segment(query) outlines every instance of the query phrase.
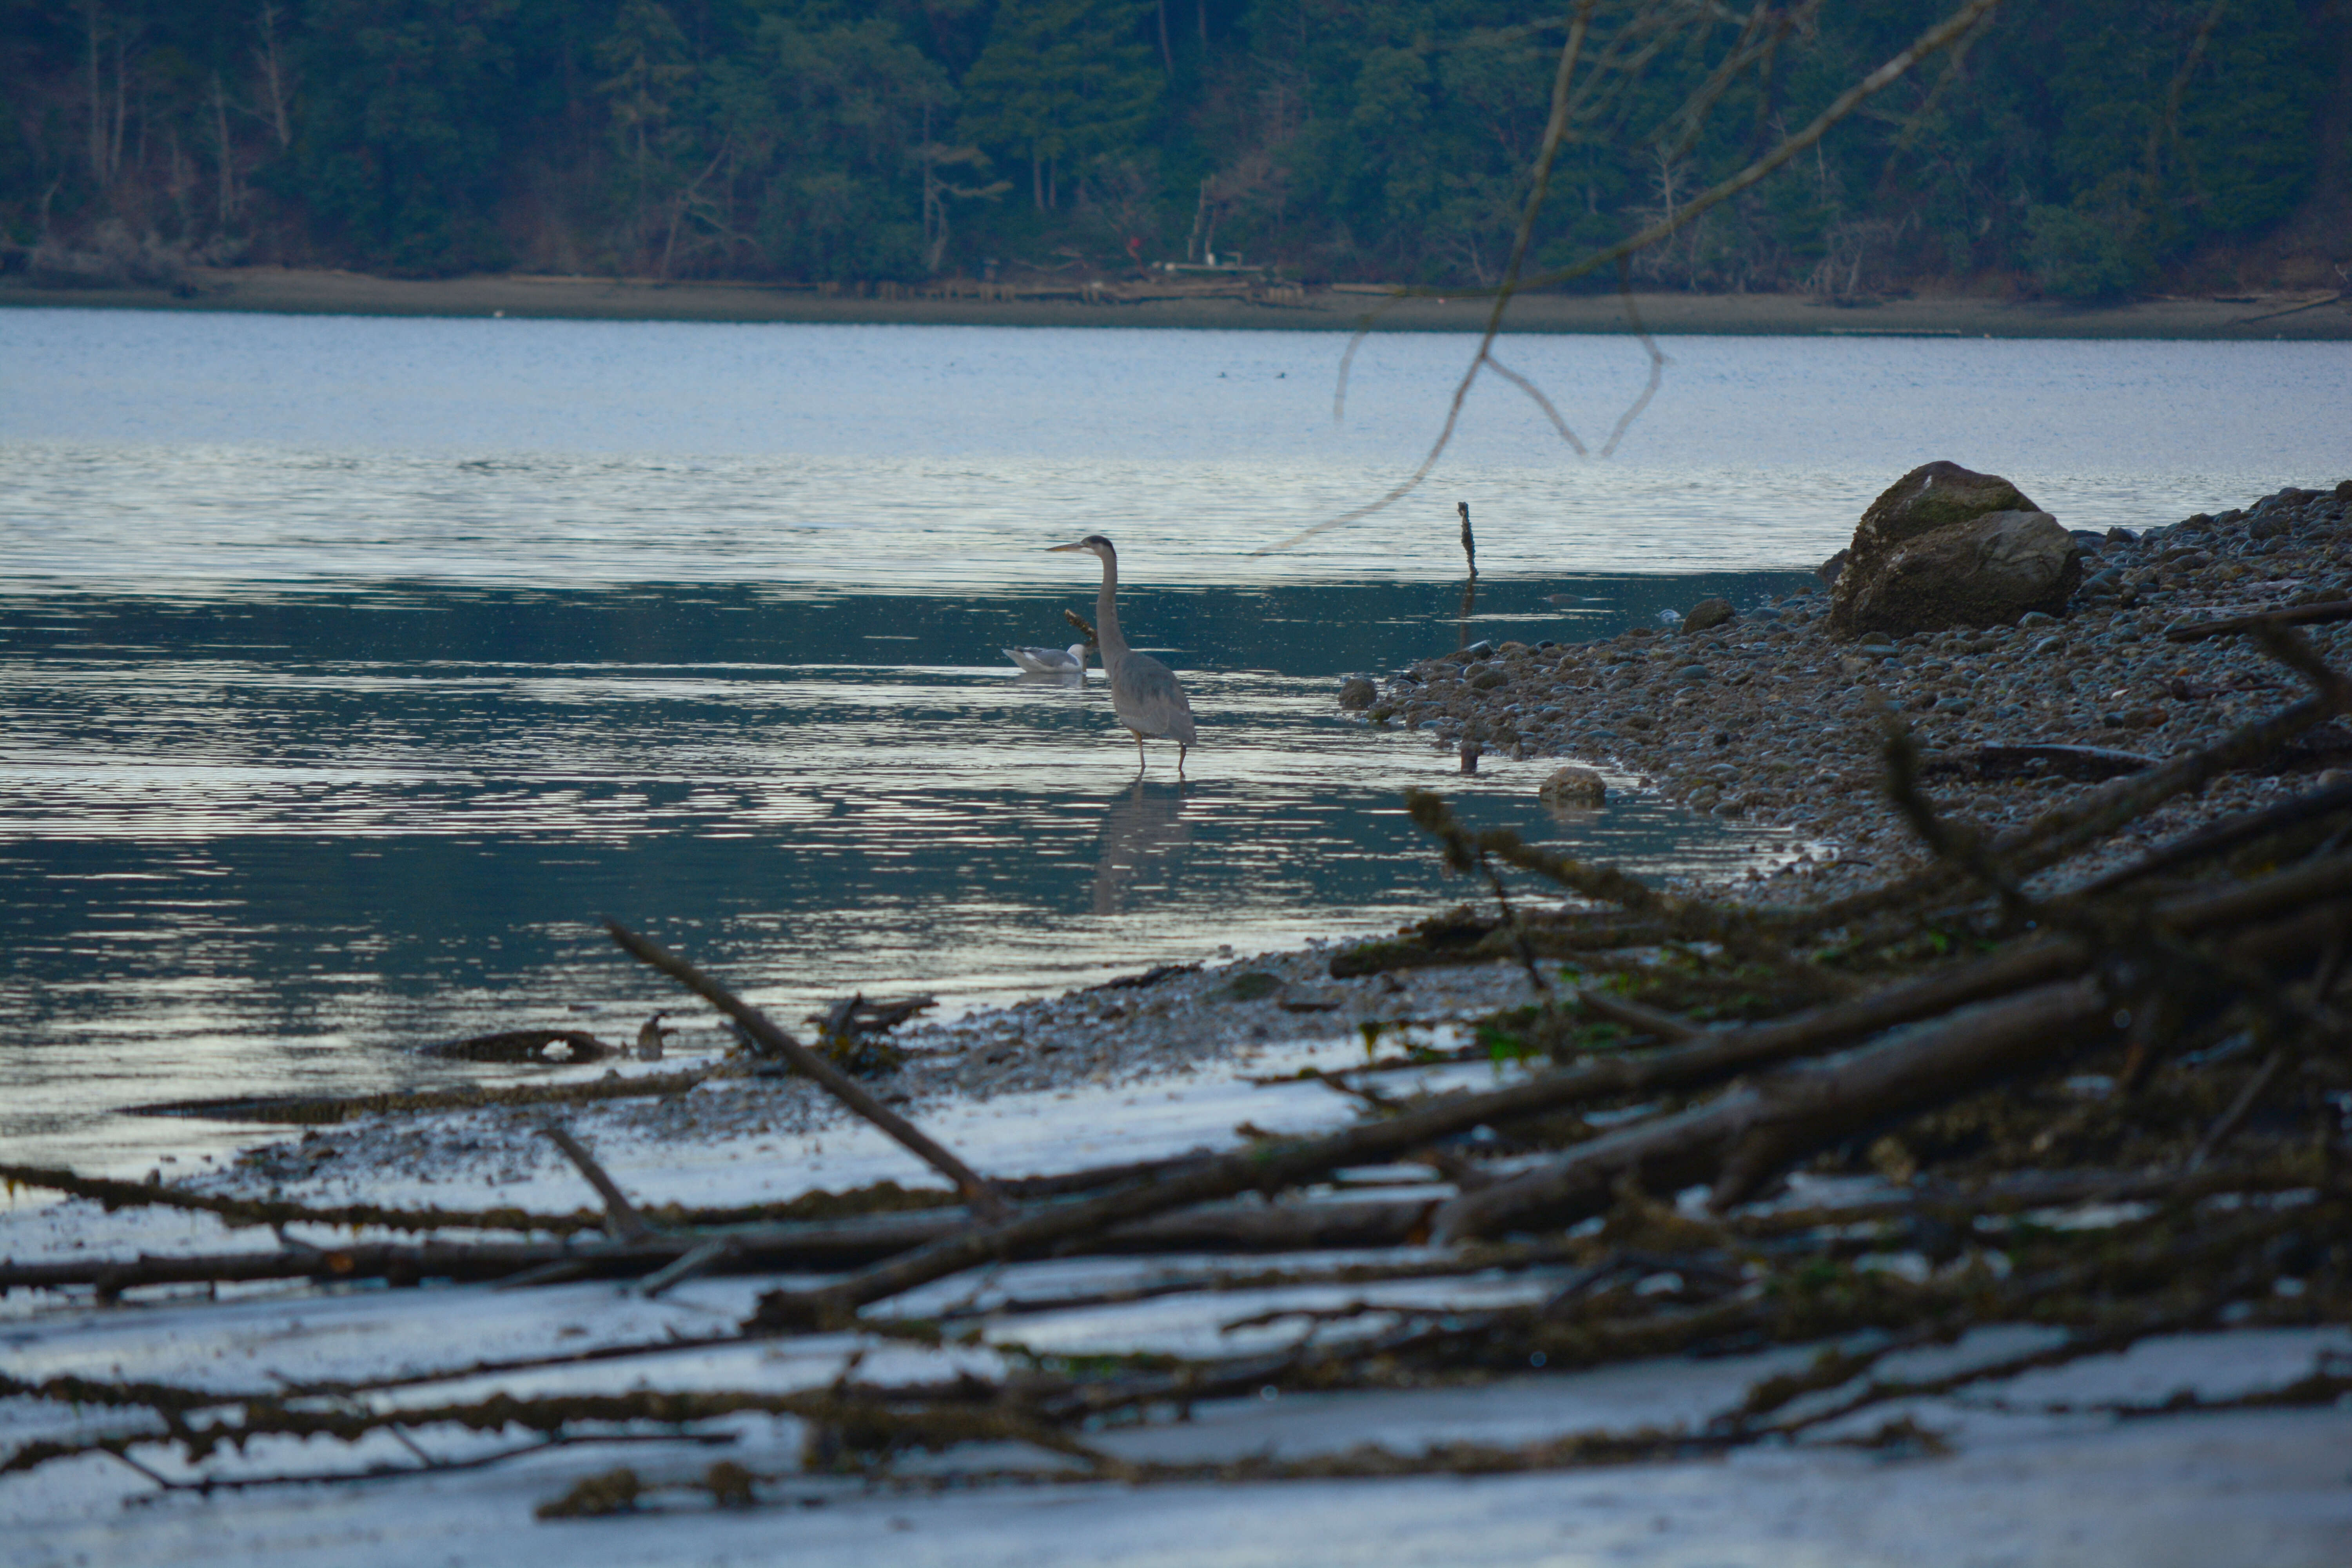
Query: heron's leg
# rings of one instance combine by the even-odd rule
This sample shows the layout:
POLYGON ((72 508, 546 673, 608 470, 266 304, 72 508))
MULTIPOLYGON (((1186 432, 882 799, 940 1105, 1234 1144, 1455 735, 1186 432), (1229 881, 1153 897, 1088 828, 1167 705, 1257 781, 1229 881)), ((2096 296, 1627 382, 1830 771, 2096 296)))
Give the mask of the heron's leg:
POLYGON ((1183 776, 1184 763, 1189 749, 1184 743, 1180 742, 1180 751, 1179 772, 1180 781, 1183 776))

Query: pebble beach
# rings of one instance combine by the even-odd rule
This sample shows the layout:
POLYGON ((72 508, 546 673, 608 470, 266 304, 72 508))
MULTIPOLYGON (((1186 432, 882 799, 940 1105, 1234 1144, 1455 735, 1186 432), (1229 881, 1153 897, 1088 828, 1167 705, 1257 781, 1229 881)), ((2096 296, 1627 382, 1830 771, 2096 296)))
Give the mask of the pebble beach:
MULTIPOLYGON (((1748 891, 1776 902, 1841 895, 1916 866, 1925 855, 1883 791, 1885 722, 1899 718, 1922 746, 1935 799, 1946 811, 1993 830, 2023 822, 2096 784, 2082 768, 2027 761, 2005 776, 1963 777, 1985 746, 2087 747, 2160 762, 2291 701, 2302 682, 2243 637, 2175 642, 2165 632, 2190 623, 2347 597, 2352 544, 2352 479, 2326 490, 2284 488, 2240 508, 2145 529, 2077 534, 2084 571, 2063 616, 2030 612, 2018 624, 1839 640, 1830 632, 1827 592, 1808 590, 1744 609, 1728 606, 1582 645, 1481 644, 1417 663, 1378 685, 1362 679, 1341 700, 1361 703, 1366 723, 1410 731, 1475 763, 1480 755, 1598 764, 1705 813, 1793 829, 1798 852, 1770 877, 1751 872, 1748 891)), ((2179 834, 2200 820, 2255 806, 2352 758, 2352 736, 2325 726, 2291 754, 2284 773, 2237 773, 2147 816, 2110 850, 2179 834)), ((2352 625, 2304 628, 2331 659, 2352 647, 2352 625)))

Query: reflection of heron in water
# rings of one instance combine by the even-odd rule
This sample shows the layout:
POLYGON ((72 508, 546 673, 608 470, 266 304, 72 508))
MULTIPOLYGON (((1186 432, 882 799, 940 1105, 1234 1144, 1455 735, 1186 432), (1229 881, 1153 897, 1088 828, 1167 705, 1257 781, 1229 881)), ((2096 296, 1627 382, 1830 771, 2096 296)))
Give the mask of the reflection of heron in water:
POLYGON ((1073 643, 1066 650, 1049 647, 1031 647, 1004 648, 1001 651, 1025 673, 1036 675, 1068 676, 1074 674, 1083 678, 1087 666, 1087 644, 1073 643))
POLYGON ((1085 552, 1097 555, 1104 566, 1097 601, 1097 633, 1104 670, 1109 680, 1115 714, 1138 742, 1139 773, 1144 763, 1143 742, 1149 737, 1174 738, 1180 744, 1179 773, 1181 778, 1185 756, 1196 738, 1194 721, 1188 701, 1171 671, 1159 660, 1129 648, 1116 617, 1117 557, 1110 541, 1100 535, 1090 535, 1074 543, 1051 548, 1060 552, 1085 552))
POLYGON ((1181 787, 1151 792, 1139 777, 1126 795, 1112 805, 1103 819, 1101 846, 1093 888, 1093 912, 1098 917, 1118 914, 1129 889, 1146 861, 1189 843, 1191 827, 1182 819, 1184 802, 1181 787))

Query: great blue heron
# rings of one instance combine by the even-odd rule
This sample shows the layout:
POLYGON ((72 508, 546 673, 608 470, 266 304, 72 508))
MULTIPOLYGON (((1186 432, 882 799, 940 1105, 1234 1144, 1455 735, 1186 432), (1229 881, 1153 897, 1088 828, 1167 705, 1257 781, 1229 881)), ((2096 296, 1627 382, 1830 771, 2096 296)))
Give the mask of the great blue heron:
POLYGON ((1065 676, 1075 674, 1084 676, 1087 664, 1087 645, 1082 642, 1071 644, 1066 650, 1037 647, 1010 647, 1000 650, 1024 672, 1029 674, 1065 676))
POLYGON ((1111 542, 1097 533, 1069 544, 1051 548, 1059 552, 1084 552, 1096 555, 1102 562, 1103 576, 1098 593, 1096 632, 1104 670, 1109 681, 1114 712, 1122 725, 1137 739, 1139 772, 1144 764, 1143 742, 1147 738, 1173 737, 1180 744, 1180 777, 1186 755, 1197 734, 1188 701, 1171 671, 1156 658, 1130 650, 1119 630, 1116 606, 1118 581, 1117 555, 1111 542))

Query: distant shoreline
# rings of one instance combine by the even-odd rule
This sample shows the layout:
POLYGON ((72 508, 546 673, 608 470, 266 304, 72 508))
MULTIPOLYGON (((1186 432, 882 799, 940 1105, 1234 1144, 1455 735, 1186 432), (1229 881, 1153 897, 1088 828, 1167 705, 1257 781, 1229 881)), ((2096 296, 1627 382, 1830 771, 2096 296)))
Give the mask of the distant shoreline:
MULTIPOLYGON (((446 279, 396 279, 341 271, 257 267, 192 271, 185 292, 146 287, 71 289, 37 286, 20 278, 0 279, 0 307, 118 309, 391 316, 866 324, 1129 327, 1208 330, 1348 331, 1385 302, 1380 294, 1317 290, 1279 305, 1221 297, 1097 305, 1069 299, 1007 300, 848 298, 772 285, 488 274, 446 279)), ((1659 335, 1717 334, 2235 341, 2352 341, 2352 300, 2313 292, 2221 299, 2165 299, 2090 307, 1956 297, 1913 298, 1862 306, 1829 306, 1801 295, 1636 295, 1643 325, 1659 335)), ((1507 328, 1516 332, 1626 333, 1632 330, 1616 295, 1531 295, 1514 301, 1507 328)), ((1469 331, 1484 323, 1485 300, 1416 299, 1390 303, 1373 324, 1382 331, 1469 331)))

